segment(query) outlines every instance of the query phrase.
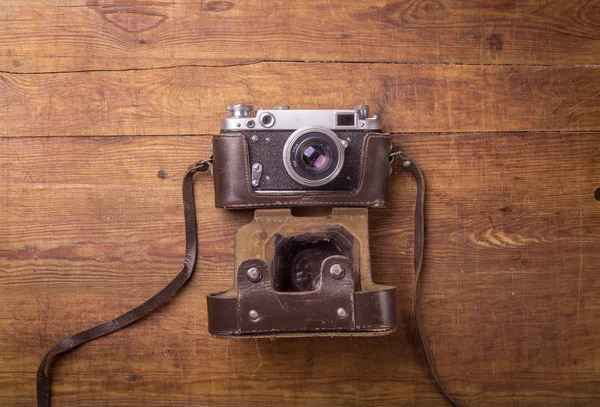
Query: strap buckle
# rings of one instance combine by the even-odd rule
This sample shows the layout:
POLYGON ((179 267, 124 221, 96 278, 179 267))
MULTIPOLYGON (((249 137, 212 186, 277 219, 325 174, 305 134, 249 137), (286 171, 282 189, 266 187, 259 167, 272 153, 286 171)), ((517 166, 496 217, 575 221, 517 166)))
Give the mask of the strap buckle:
POLYGON ((188 172, 195 172, 193 173, 207 171, 211 166, 212 168, 213 161, 213 157, 211 153, 211 156, 207 159, 198 161, 188 167, 188 172))
POLYGON ((405 168, 408 168, 411 164, 412 166, 412 161, 410 157, 401 151, 394 151, 396 152, 391 152, 389 156, 390 160, 390 174, 392 170, 392 165, 397 158, 401 161, 401 165, 405 168))

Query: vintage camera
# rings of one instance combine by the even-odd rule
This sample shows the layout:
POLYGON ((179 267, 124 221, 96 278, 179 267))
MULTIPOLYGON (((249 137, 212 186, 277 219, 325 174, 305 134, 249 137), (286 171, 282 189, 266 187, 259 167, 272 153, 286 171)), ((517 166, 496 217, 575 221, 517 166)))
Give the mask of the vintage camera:
POLYGON ((318 205, 375 207, 384 205, 387 197, 387 187, 389 171, 390 138, 381 132, 381 125, 377 116, 368 117, 368 106, 361 105, 352 110, 294 110, 284 106, 279 106, 272 110, 260 109, 255 117, 251 117, 252 107, 239 104, 229 107, 231 115, 221 121, 221 135, 213 137, 214 175, 217 207, 231 208, 310 206, 318 205))
POLYGON ((252 106, 238 104, 229 107, 230 116, 221 120, 221 134, 213 136, 212 147, 216 206, 232 209, 245 208, 256 209, 254 220, 235 232, 234 276, 232 289, 207 296, 209 331, 219 337, 248 336, 379 335, 391 332, 396 328, 394 287, 374 283, 371 277, 368 232, 368 208, 385 206, 387 198, 387 188, 390 172, 391 137, 382 133, 378 116, 368 117, 368 106, 361 105, 349 110, 294 110, 282 105, 271 110, 261 109, 252 117, 252 106), (299 206, 332 207, 327 215, 294 216, 290 208, 299 206))

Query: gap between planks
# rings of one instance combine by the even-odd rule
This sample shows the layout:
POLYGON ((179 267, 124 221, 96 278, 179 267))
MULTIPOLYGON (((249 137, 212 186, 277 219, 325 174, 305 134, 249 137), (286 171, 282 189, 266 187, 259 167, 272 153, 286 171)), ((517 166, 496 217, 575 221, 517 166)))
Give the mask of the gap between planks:
MULTIPOLYGON (((484 136, 495 135, 512 135, 543 134, 589 134, 600 133, 600 129, 590 129, 586 130, 522 130, 500 131, 441 131, 437 132, 425 131, 402 131, 398 132, 392 131, 384 131, 384 133, 394 136, 414 134, 429 135, 480 135, 484 136)), ((150 137, 154 138, 165 137, 211 137, 219 134, 205 133, 190 133, 186 134, 141 134, 133 135, 127 134, 121 135, 117 134, 111 135, 80 135, 58 136, 31 135, 19 136, 4 136, 0 135, 0 140, 46 138, 58 139, 62 138, 66 139, 79 138, 125 138, 150 137)))
POLYGON ((510 67, 528 67, 589 68, 600 68, 600 64, 534 64, 514 63, 510 64, 474 63, 443 62, 433 63, 409 62, 381 61, 355 61, 333 60, 294 60, 290 59, 268 60, 256 60, 244 62, 227 64, 181 64, 169 66, 164 66, 137 68, 98 69, 65 70, 55 71, 25 72, 5 70, 0 70, 0 74, 15 75, 39 75, 62 74, 109 72, 149 71, 156 70, 163 70, 183 68, 224 68, 248 66, 273 63, 290 64, 306 63, 307 64, 346 64, 397 65, 420 66, 487 66, 510 67))

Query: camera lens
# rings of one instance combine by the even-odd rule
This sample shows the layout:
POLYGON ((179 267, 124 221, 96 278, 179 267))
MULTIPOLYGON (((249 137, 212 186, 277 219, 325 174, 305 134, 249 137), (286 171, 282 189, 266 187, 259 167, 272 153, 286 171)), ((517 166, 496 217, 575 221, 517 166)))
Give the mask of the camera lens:
POLYGON ((309 145, 303 149, 302 158, 304 162, 307 166, 311 168, 320 169, 324 168, 328 160, 325 152, 321 146, 317 145, 309 145))
MULTIPOLYGON (((339 153, 333 141, 321 133, 313 132, 309 132, 302 136, 298 140, 292 147, 292 151, 290 156, 291 162, 297 176, 301 177, 309 181, 319 181, 330 175, 335 169, 335 165, 332 167, 339 159, 339 153)), ((305 180, 300 183, 305 183, 305 180)))
POLYGON ((284 165, 290 177, 300 184, 307 186, 319 186, 324 185, 335 179, 341 170, 344 160, 344 148, 338 136, 331 130, 320 127, 306 127, 296 130, 288 139, 284 147, 283 156, 284 165))

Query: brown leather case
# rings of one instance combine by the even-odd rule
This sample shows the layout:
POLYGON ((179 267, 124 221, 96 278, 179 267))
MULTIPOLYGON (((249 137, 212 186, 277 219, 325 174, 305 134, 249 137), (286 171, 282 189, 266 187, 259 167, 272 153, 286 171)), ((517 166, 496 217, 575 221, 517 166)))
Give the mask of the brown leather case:
POLYGON ((237 209, 306 206, 339 206, 382 207, 386 205, 390 170, 389 156, 391 147, 390 137, 386 134, 376 133, 368 133, 364 138, 360 168, 360 180, 357 189, 353 191, 296 191, 288 193, 267 194, 255 192, 251 186, 251 173, 247 142, 244 135, 236 133, 229 133, 213 136, 212 146, 213 158, 213 172, 215 188, 215 206, 224 208, 237 209))
POLYGON ((331 215, 318 217, 293 217, 289 209, 257 210, 251 223, 235 230, 235 269, 233 287, 227 291, 210 294, 207 299, 209 333, 217 337, 248 337, 313 336, 317 335, 336 336, 342 335, 363 336, 385 335, 394 331, 396 327, 395 302, 395 287, 373 283, 371 276, 368 231, 368 208, 333 208, 331 215), (314 291, 284 292, 274 289, 274 252, 281 242, 280 237, 296 236, 308 233, 328 233, 339 234, 349 245, 345 255, 333 255, 324 259, 320 266, 321 284, 314 291), (334 276, 330 270, 333 264, 339 264, 345 271, 342 276, 334 276), (251 281, 247 273, 250 268, 259 269, 260 279, 251 281))

